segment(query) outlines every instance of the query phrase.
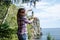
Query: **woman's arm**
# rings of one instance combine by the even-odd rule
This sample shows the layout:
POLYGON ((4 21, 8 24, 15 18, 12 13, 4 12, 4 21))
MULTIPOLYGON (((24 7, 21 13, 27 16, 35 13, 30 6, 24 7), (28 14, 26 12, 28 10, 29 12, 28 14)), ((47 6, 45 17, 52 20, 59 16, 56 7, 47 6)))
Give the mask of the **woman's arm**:
POLYGON ((23 21, 26 23, 31 24, 32 23, 34 19, 28 20, 27 18, 23 21))
MULTIPOLYGON (((24 22, 30 24, 32 23, 34 19, 33 18, 30 20, 29 21, 26 17, 24 21, 24 22)), ((30 9, 25 12, 28 13, 30 11, 32 11, 32 9, 30 9)))
POLYGON ((26 14, 27 13, 30 11, 32 11, 32 9, 28 9, 30 10, 26 10, 26 14))

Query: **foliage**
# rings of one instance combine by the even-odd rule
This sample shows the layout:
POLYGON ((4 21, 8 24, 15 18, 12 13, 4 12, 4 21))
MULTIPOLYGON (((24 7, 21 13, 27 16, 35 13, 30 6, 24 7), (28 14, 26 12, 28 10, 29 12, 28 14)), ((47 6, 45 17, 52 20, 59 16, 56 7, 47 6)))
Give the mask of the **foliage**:
POLYGON ((31 25, 28 24, 27 26, 28 30, 28 39, 30 39, 32 35, 31 34, 31 29, 30 31, 31 25))
POLYGON ((23 3, 26 2, 30 1, 28 0, 23 0, 23 3))
MULTIPOLYGON (((23 0, 23 3, 31 1, 29 0, 23 0)), ((38 1, 40 0, 35 0, 38 1)))
POLYGON ((3 20, 5 16, 7 13, 9 7, 11 3, 11 1, 9 0, 10 1, 4 0, 0 0, 0 20, 3 20))
POLYGON ((5 5, 7 7, 10 5, 11 1, 12 0, 0 0, 0 5, 5 5))
POLYGON ((9 28, 13 29, 14 31, 12 35, 12 36, 11 40, 17 40, 18 38, 17 37, 17 33, 16 35, 17 31, 17 16, 16 18, 17 14, 17 9, 15 5, 11 4, 7 13, 8 13, 8 15, 5 21, 8 22, 9 26, 9 28))
POLYGON ((49 34, 48 33, 47 40, 56 40, 49 34))
POLYGON ((48 33, 47 40, 51 40, 51 35, 49 34, 48 33))
POLYGON ((15 5, 11 5, 9 8, 8 13, 7 11, 8 15, 8 18, 7 16, 6 20, 8 23, 10 27, 10 28, 15 29, 13 28, 17 27, 17 9, 15 5))
POLYGON ((10 28, 9 27, 8 23, 6 21, 4 24, 0 24, 0 38, 3 38, 1 39, 6 38, 11 38, 11 33, 12 35, 14 30, 10 28))
POLYGON ((6 14, 8 14, 7 19, 6 19, 4 24, 0 24, 0 40, 17 40, 17 34, 16 36, 17 28, 16 15, 17 11, 16 6, 11 4, 10 1, 4 0, 0 0, 0 20, 3 20, 5 18, 6 14), (7 22, 7 23, 6 24, 6 22, 7 22))

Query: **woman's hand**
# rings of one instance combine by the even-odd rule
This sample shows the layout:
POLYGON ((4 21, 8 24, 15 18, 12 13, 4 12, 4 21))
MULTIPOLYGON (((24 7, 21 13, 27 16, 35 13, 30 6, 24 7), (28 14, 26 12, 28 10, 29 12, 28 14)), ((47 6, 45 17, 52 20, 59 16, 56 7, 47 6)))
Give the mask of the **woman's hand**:
POLYGON ((32 9, 27 10, 30 11, 32 11, 32 9))
POLYGON ((29 13, 27 12, 32 11, 32 9, 28 9, 27 11, 26 9, 26 13, 29 13))

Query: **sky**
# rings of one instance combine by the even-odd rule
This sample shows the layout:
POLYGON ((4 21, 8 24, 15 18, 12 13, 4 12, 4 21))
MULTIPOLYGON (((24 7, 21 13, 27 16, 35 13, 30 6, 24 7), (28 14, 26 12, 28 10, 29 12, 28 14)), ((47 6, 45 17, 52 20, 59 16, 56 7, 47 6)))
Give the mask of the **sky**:
POLYGON ((60 0, 40 0, 42 1, 38 3, 37 1, 36 11, 35 9, 35 14, 34 15, 38 17, 40 20, 40 26, 43 28, 60 28, 60 0), (38 10, 38 11, 37 12, 37 10, 38 10))
MULTIPOLYGON (((43 28, 60 28, 60 0, 41 0, 41 1, 36 3, 36 8, 33 8, 33 6, 31 7, 34 12, 34 16, 39 18, 40 22, 40 26, 43 28)), ((22 5, 27 9, 31 8, 29 7, 29 3, 28 2, 28 6, 27 6, 26 2, 25 4, 22 5)))

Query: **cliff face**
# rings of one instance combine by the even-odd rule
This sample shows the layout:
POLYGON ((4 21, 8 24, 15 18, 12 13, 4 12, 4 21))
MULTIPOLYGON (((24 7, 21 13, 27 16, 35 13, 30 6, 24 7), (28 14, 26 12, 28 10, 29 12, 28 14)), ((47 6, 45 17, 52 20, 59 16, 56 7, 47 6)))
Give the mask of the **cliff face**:
MULTIPOLYGON (((38 17, 35 17, 34 16, 34 13, 32 10, 32 15, 26 17, 31 18, 33 18, 34 17, 34 18, 33 22, 32 22, 30 30, 31 32, 30 31, 31 35, 31 39, 34 38, 41 37, 39 36, 43 33, 41 33, 40 21, 38 17)), ((29 29, 28 28, 28 30, 29 30, 29 29)))
POLYGON ((39 36, 41 31, 40 26, 40 22, 38 18, 36 17, 35 17, 33 22, 32 23, 32 27, 34 30, 34 35, 33 33, 34 37, 35 37, 39 36))
MULTIPOLYGON (((30 34, 31 32, 31 39, 34 38, 40 37, 41 33, 40 21, 39 18, 35 17, 34 18, 34 19, 31 25, 30 32, 31 30, 30 34)), ((31 16, 31 15, 27 17, 29 18, 33 17, 31 16)), ((28 28, 28 30, 29 30, 29 29, 28 28)))

